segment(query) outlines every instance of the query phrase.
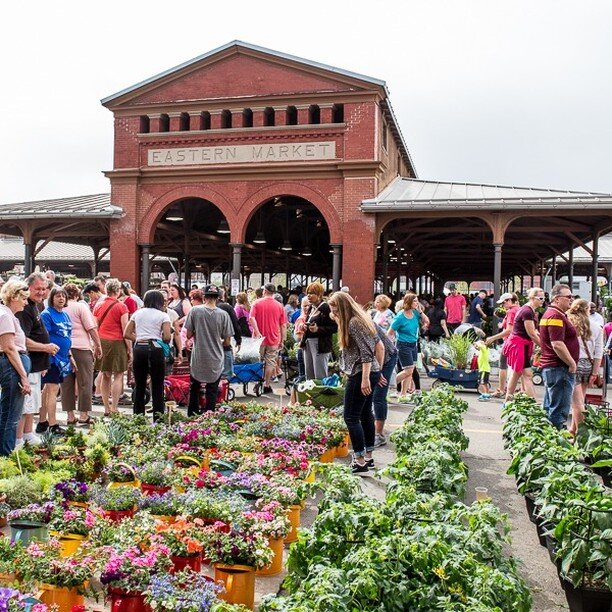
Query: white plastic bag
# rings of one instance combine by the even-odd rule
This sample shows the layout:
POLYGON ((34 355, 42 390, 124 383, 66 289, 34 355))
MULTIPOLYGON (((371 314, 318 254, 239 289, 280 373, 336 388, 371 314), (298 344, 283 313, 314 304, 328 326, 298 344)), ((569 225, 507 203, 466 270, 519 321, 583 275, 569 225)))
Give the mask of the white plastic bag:
POLYGON ((257 338, 247 337, 243 337, 241 345, 236 357, 236 363, 255 363, 261 361, 260 353, 260 349, 264 339, 264 336, 257 338))

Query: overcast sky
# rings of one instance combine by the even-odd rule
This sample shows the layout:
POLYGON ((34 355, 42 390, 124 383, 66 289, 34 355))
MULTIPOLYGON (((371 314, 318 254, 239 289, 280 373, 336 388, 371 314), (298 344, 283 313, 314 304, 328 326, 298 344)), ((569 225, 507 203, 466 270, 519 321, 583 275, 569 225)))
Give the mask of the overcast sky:
POLYGON ((539 0, 503 2, 492 0, 436 0, 265 2, 237 0, 222 2, 107 0, 100 2, 34 0, 4 4, 0 53, 2 70, 0 172, 0 203, 104 192, 111 189, 101 170, 112 169, 112 114, 100 105, 100 99, 232 40, 237 39, 386 80, 391 100, 420 178, 612 192, 611 144, 612 140, 612 1, 539 0))

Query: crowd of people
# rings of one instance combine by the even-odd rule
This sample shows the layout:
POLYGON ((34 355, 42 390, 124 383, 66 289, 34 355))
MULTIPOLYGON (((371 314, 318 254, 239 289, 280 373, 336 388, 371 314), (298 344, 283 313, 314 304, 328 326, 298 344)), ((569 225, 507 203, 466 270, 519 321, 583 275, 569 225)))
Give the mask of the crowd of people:
POLYGON ((421 296, 408 292, 395 304, 383 293, 364 308, 353 299, 347 286, 330 294, 318 281, 291 291, 271 284, 236 294, 233 306, 227 302, 225 288, 214 284, 191 287, 188 293, 176 283, 164 281, 141 298, 126 281, 99 276, 81 288, 76 284, 56 285, 54 273, 34 273, 24 280, 11 278, 0 289, 0 456, 25 443, 38 444, 43 433, 64 434, 55 414, 59 397, 69 426, 90 426, 93 402, 101 402, 106 416, 116 413, 127 381, 133 384, 132 402, 134 414, 145 414, 149 390, 154 421, 164 414, 164 381, 171 368, 187 364, 190 376, 188 414, 193 416, 216 405, 221 380, 233 378, 235 351, 239 351, 244 337, 258 339, 263 367, 263 392, 268 394, 283 372, 279 359, 291 323, 299 373, 294 382, 326 379, 337 350, 340 370, 346 378, 344 394, 344 415, 354 451, 353 471, 363 475, 375 466, 371 451, 387 443, 385 432, 389 398, 404 404, 421 388, 417 366, 422 338, 435 343, 454 334, 473 333, 480 377, 481 399, 512 396, 520 385, 523 392, 535 397, 532 375, 533 360, 541 370, 546 389, 543 404, 552 423, 562 429, 571 413, 570 431, 574 433, 582 419, 587 389, 598 382, 600 366, 612 343, 612 322, 605 325, 594 304, 574 298, 568 285, 554 285, 549 298, 540 287, 530 289, 522 306, 516 293, 503 293, 496 304, 505 314, 498 328, 487 336, 481 329, 493 310, 492 299, 485 290, 466 298, 451 284, 445 297, 421 296), (498 389, 491 395, 489 347, 501 342, 498 389))

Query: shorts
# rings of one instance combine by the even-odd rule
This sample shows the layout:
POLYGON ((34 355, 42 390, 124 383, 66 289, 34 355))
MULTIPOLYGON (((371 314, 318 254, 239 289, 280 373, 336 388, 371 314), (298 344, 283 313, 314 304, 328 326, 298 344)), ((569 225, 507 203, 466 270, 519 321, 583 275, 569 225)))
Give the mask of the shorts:
POLYGON ((398 341, 397 346, 398 350, 399 362, 402 369, 408 368, 414 366, 417 360, 418 349, 417 348, 417 342, 413 343, 405 342, 398 341))
POLYGON ((503 352, 500 352, 499 357, 499 369, 502 370, 507 370, 508 368, 507 359, 503 352))
POLYGON ((46 372, 44 376, 42 376, 42 384, 58 384, 62 383, 64 379, 63 375, 56 364, 51 364, 49 368, 46 372))
POLYGON ((577 384, 588 383, 593 369, 591 361, 587 358, 580 358, 577 363, 577 366, 575 379, 577 384))
POLYGON ((479 384, 482 385, 488 385, 490 380, 490 372, 488 371, 480 371, 479 374, 479 384))
POLYGON ((101 339, 102 354, 102 358, 96 360, 94 369, 102 372, 126 372, 128 364, 127 348, 123 340, 113 340, 101 339))
POLYGON ((261 359, 264 363, 266 367, 274 367, 276 366, 279 353, 279 346, 262 345, 260 349, 260 353, 261 359))
POLYGON ((24 401, 23 414, 38 414, 42 405, 42 372, 37 372, 28 374, 28 378, 32 392, 24 397, 24 401))

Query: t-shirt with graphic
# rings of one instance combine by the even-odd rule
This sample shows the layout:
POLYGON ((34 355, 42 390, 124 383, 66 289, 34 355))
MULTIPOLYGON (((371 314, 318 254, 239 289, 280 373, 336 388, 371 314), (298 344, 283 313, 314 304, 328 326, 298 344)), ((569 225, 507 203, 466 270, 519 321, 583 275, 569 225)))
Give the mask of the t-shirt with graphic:
POLYGON ((539 328, 541 343, 541 351, 540 364, 541 368, 547 368, 563 366, 568 366, 557 354, 552 347, 552 342, 557 341, 563 342, 566 346, 573 360, 577 362, 579 358, 580 350, 579 343, 575 327, 568 319, 562 311, 552 305, 548 307, 541 320, 539 328))
POLYGON ((62 310, 61 312, 57 310, 53 307, 49 306, 40 315, 43 322, 49 334, 50 341, 59 347, 59 351, 50 357, 50 361, 51 365, 56 365, 62 376, 64 377, 72 371, 72 368, 69 355, 72 344, 71 340, 72 328, 72 323, 68 314, 62 310))
POLYGON ((399 342, 416 343, 418 340, 419 328, 421 316, 420 312, 416 310, 412 310, 413 317, 407 317, 403 311, 397 314, 391 324, 391 328, 395 331, 399 342))

